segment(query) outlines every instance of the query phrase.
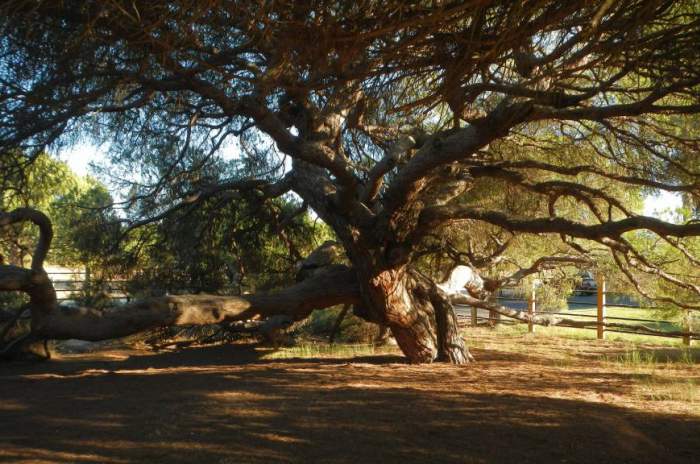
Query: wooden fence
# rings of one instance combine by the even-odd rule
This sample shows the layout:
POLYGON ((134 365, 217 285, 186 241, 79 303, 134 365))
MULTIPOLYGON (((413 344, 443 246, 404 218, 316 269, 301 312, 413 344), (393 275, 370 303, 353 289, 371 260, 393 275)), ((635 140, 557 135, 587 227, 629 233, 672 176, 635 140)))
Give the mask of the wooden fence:
POLYGON ((113 300, 121 300, 128 301, 131 299, 126 289, 127 279, 119 279, 104 281, 86 280, 80 273, 68 272, 49 272, 48 275, 53 284, 59 302, 73 301, 80 297, 84 292, 87 286, 99 282, 101 286, 100 290, 106 298, 113 300))
MULTIPOLYGON (((91 295, 110 300, 121 303, 129 302, 136 297, 128 289, 129 279, 124 278, 107 280, 78 278, 79 274, 70 272, 50 272, 48 275, 54 286, 57 296, 58 301, 62 303, 76 301, 90 293, 91 295)), ((150 287, 142 290, 150 295, 156 295, 190 293, 195 293, 199 290, 184 288, 150 287)), ((236 291, 237 287, 232 286, 219 289, 223 291, 229 290, 232 292, 236 291)))
MULTIPOLYGON (((686 310, 683 318, 681 330, 663 331, 652 329, 642 325, 633 325, 629 323, 648 323, 672 325, 677 325, 675 321, 619 316, 613 316, 608 313, 609 306, 613 306, 617 309, 642 310, 655 311, 657 308, 625 303, 607 304, 607 296, 613 293, 606 290, 606 283, 604 278, 598 278, 595 303, 595 314, 583 314, 574 312, 550 311, 538 313, 536 295, 534 289, 522 298, 499 296, 495 298, 496 302, 503 306, 507 306, 505 302, 518 303, 525 308, 521 310, 527 313, 529 317, 527 321, 512 318, 504 319, 502 315, 493 311, 481 310, 489 313, 487 317, 479 315, 479 309, 471 306, 469 316, 458 310, 458 315, 463 320, 468 318, 469 325, 476 326, 483 322, 492 325, 504 323, 517 324, 528 324, 528 333, 535 333, 537 324, 530 318, 540 315, 555 317, 564 316, 587 319, 591 319, 591 323, 576 325, 564 323, 552 324, 558 327, 587 330, 596 330, 597 339, 606 339, 606 333, 620 333, 671 338, 680 338, 685 345, 691 345, 692 340, 700 340, 700 332, 694 332, 692 311, 686 310)), ((568 306, 583 305, 591 308, 591 302, 567 301, 568 306)))

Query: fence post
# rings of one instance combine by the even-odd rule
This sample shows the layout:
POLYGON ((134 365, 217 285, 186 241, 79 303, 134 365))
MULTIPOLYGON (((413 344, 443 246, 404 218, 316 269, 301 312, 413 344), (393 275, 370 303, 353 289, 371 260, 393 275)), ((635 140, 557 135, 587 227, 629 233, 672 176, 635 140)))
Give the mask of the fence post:
POLYGON ((691 346, 691 338, 690 334, 692 331, 692 314, 690 310, 686 310, 683 323, 683 330, 686 334, 683 337, 683 344, 687 346, 691 346))
POLYGON ((527 307, 527 311, 530 318, 528 321, 528 333, 534 333, 535 329, 532 319, 535 315, 536 311, 536 299, 535 288, 533 287, 528 298, 527 302, 528 306, 527 307))
POLYGON ((605 338, 606 309, 606 287, 605 276, 599 273, 597 281, 597 339, 602 340, 606 339, 605 338))
POLYGON ((499 323, 501 319, 501 314, 494 311, 489 311, 489 317, 490 323, 492 327, 496 327, 499 323))
POLYGON ((478 325, 478 319, 477 308, 475 307, 471 307, 471 324, 474 328, 475 327, 478 325))
MULTIPOLYGON (((500 313, 494 312, 496 311, 489 310, 488 317, 488 324, 493 328, 495 328, 500 321, 500 313)), ((489 301, 493 302, 495 298, 496 297, 492 295, 489 299, 489 301)))

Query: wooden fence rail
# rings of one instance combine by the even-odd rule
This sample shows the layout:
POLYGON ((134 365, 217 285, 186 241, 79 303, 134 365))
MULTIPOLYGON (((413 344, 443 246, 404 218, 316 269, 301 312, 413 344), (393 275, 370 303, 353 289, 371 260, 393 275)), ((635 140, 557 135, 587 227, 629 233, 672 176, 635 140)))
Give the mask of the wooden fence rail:
MULTIPOLYGON (((627 322, 674 324, 673 321, 615 316, 608 315, 608 311, 606 283, 604 277, 599 277, 597 281, 596 300, 596 314, 579 314, 568 312, 538 312, 534 288, 525 298, 503 297, 497 297, 496 300, 525 303, 527 317, 523 319, 517 314, 518 310, 513 310, 497 312, 492 309, 481 308, 490 312, 488 317, 479 316, 476 306, 471 308, 470 326, 475 326, 484 321, 490 325, 527 323, 529 333, 535 332, 536 319, 543 317, 566 316, 580 318, 590 318, 595 320, 590 322, 567 319, 550 324, 559 327, 596 330, 597 338, 603 340, 609 332, 672 338, 681 338, 683 343, 688 346, 695 340, 700 340, 700 332, 693 332, 693 320, 691 312, 686 310, 683 318, 681 330, 671 331, 658 330, 642 325, 632 325, 627 322), (502 314, 510 318, 506 320, 501 319, 502 314), (615 322, 613 321, 625 321, 625 323, 615 322)), ((652 310, 657 308, 644 307, 627 304, 614 304, 619 308, 631 308, 652 310)), ((589 305, 589 303, 577 302, 572 302, 568 304, 589 305)))

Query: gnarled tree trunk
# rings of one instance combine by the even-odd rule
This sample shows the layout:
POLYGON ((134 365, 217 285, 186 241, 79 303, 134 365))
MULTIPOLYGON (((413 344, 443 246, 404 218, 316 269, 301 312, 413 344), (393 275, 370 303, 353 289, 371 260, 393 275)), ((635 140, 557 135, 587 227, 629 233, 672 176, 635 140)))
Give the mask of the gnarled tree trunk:
POLYGON ((460 335, 455 314, 448 297, 431 281, 414 270, 403 268, 398 270, 385 270, 368 279, 366 284, 361 286, 366 292, 365 301, 369 300, 384 317, 384 322, 391 330, 400 348, 412 363, 422 363, 440 361, 462 364, 469 362, 472 358, 460 335))

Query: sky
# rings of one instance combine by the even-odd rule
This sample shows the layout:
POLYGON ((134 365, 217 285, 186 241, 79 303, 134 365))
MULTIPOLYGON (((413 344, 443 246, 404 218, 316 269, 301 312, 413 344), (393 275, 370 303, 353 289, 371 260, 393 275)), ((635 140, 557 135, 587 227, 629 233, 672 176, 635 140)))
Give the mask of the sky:
MULTIPOLYGON (((90 163, 103 159, 106 153, 106 149, 83 143, 74 146, 68 150, 55 154, 60 159, 65 160, 73 171, 82 176, 91 174, 90 163)), ((680 195, 676 193, 662 191, 658 195, 645 197, 643 214, 669 221, 673 221, 675 209, 682 207, 682 200, 680 195)))
POLYGON ((81 176, 92 174, 89 163, 104 159, 105 151, 99 149, 101 148, 86 143, 82 143, 54 154, 60 160, 67 162, 72 171, 81 176))
POLYGON ((661 191, 658 195, 645 197, 643 215, 655 217, 668 221, 673 222, 674 211, 682 206, 682 198, 680 194, 673 192, 661 191))

